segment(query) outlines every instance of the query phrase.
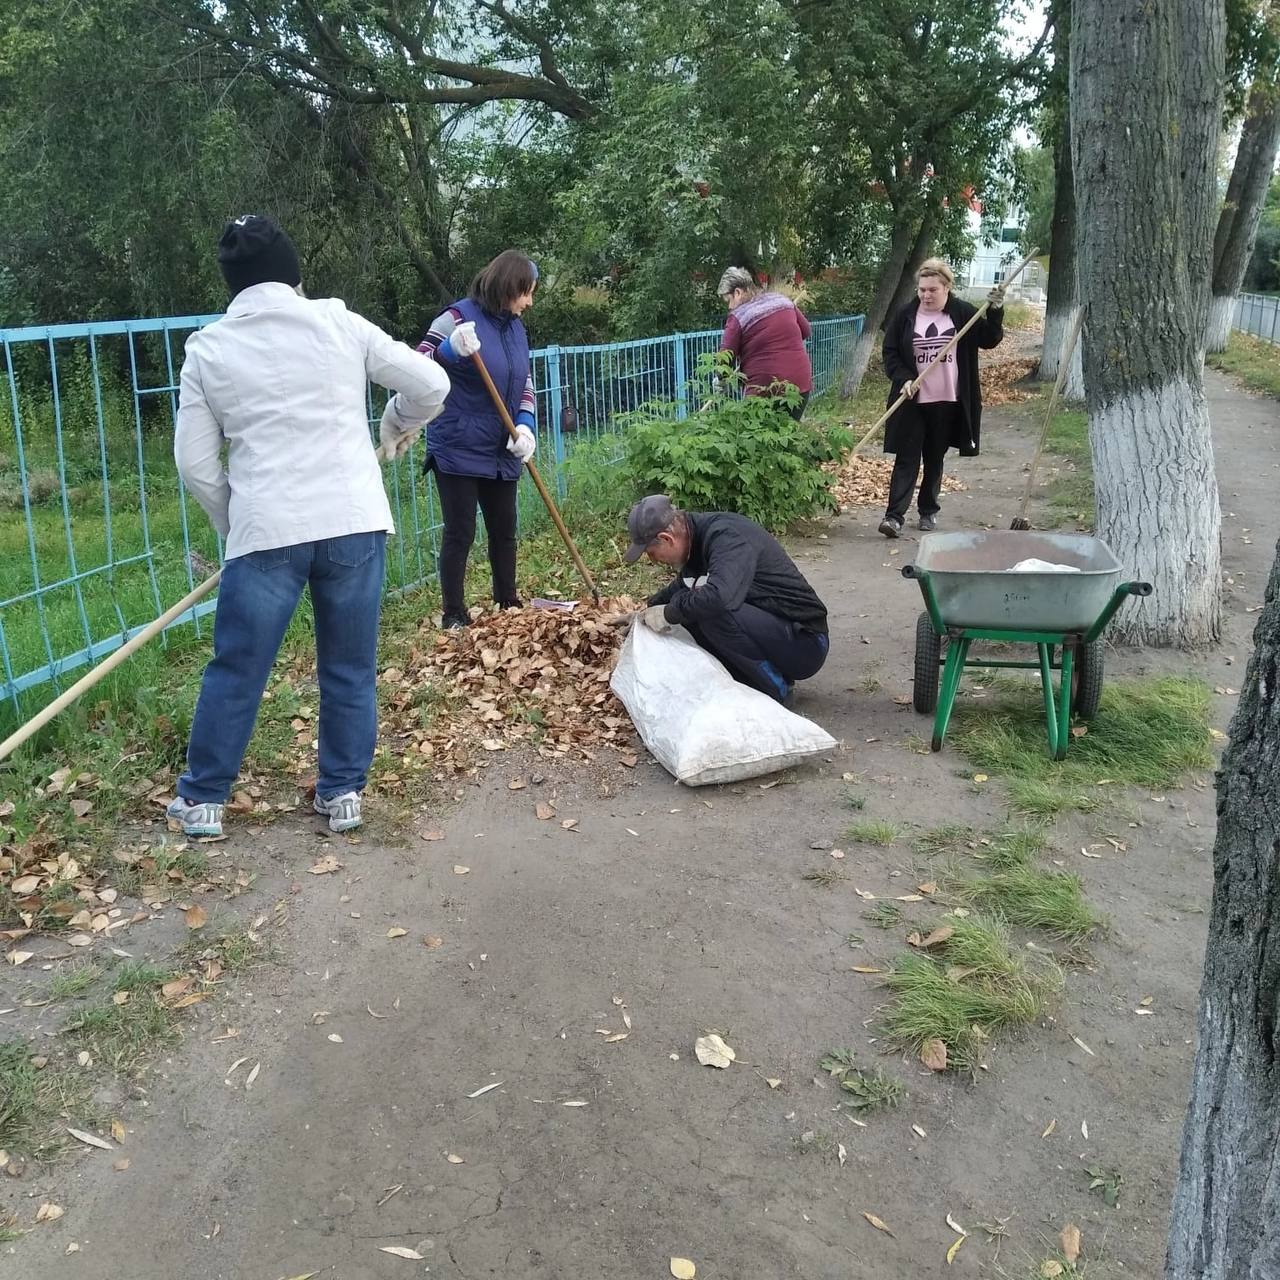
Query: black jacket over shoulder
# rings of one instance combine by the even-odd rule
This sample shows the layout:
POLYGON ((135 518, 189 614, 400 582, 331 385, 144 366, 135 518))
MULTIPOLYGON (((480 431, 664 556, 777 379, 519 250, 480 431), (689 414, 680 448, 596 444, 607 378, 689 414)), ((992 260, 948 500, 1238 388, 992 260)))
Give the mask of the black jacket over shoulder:
MULTIPOLYGON (((1003 308, 990 308, 957 345, 955 350, 957 370, 957 397, 962 414, 950 443, 963 456, 978 456, 980 443, 981 399, 978 370, 978 350, 995 348, 1003 339, 1003 308)), ((892 316, 886 327, 882 351, 885 371, 892 383, 886 407, 897 399, 905 382, 917 376, 914 347, 914 324, 918 301, 912 298, 892 316)), ((886 425, 884 452, 895 453, 918 434, 923 436, 923 422, 915 400, 911 399, 895 412, 886 425)), ((944 309, 958 331, 975 315, 977 308, 952 293, 944 309)))
POLYGON ((747 603, 815 633, 828 634, 827 609, 779 542, 756 522, 736 513, 686 513, 692 527, 690 557, 677 579, 649 599, 649 605, 665 605, 665 616, 670 623, 694 623, 747 603), (697 588, 687 587, 686 582, 706 578, 697 588))

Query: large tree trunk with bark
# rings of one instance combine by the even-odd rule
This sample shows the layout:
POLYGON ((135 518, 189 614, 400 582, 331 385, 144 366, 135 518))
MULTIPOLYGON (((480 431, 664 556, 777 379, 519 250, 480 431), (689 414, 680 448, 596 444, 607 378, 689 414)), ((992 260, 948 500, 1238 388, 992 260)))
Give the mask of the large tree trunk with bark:
POLYGON ((854 348, 841 380, 840 392, 842 397, 849 398, 857 394, 873 353, 881 344, 881 329, 916 237, 919 223, 916 215, 896 210, 888 252, 879 273, 873 297, 866 314, 862 332, 854 348))
POLYGON ((1218 777, 1213 896, 1200 998, 1197 1051, 1173 1203, 1165 1271, 1166 1280, 1268 1280, 1280 1274, 1280 1075, 1280 790, 1280 558, 1272 570, 1248 668, 1218 777))
POLYGON ((1213 109, 1212 128, 1187 112, 1207 110, 1207 82, 1224 78, 1222 0, 1074 0, 1071 42, 1072 144, 1079 218, 1078 271, 1085 316, 1083 361, 1097 502, 1097 533, 1113 548, 1129 576, 1153 582, 1154 596, 1118 614, 1113 632, 1124 641, 1157 645, 1193 646, 1216 641, 1221 623, 1220 508, 1202 374, 1202 349, 1211 245, 1211 195, 1187 183, 1212 185, 1216 135, 1207 160, 1197 163, 1186 157, 1185 132, 1205 140, 1218 129, 1219 109, 1213 109), (1196 263, 1205 264, 1202 280, 1192 280, 1196 263))
POLYGON ((892 315, 915 294, 917 285, 916 274, 922 264, 931 255, 937 224, 937 212, 932 206, 926 212, 904 266, 898 284, 886 313, 886 317, 892 315))
POLYGON ((1258 224, 1280 145, 1280 95, 1272 75, 1260 75, 1252 85, 1233 169, 1214 238, 1212 289, 1206 332, 1206 351, 1225 351, 1235 306, 1253 250, 1258 224))
POLYGON ((1054 41, 1055 75, 1062 69, 1062 106, 1057 123, 1057 132, 1054 142, 1054 204, 1051 228, 1050 262, 1041 360, 1038 373, 1040 381, 1056 381, 1064 342, 1072 328, 1078 301, 1076 254, 1076 205, 1071 147, 1069 99, 1065 82, 1065 68, 1069 58, 1069 13, 1064 13, 1065 5, 1058 3, 1054 9, 1057 22, 1054 41))

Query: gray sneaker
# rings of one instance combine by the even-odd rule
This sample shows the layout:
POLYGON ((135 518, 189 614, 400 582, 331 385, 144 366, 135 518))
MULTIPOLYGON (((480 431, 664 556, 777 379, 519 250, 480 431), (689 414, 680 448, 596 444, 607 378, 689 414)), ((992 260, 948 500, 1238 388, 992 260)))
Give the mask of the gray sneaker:
POLYGON ((935 514, 920 515, 918 526, 919 530, 923 532, 930 532, 936 530, 937 526, 937 519, 935 514))
POLYGON ((887 538, 894 539, 899 538, 902 528, 902 522, 891 516, 886 516, 880 523, 878 527, 878 532, 887 538))
POLYGON ((168 817, 180 823, 184 834, 190 837, 207 838, 221 836, 224 805, 220 803, 192 803, 179 796, 168 805, 166 812, 168 817))
POLYGON ((316 813, 327 817, 330 830, 339 833, 355 829, 362 824, 361 795, 353 790, 327 799, 322 799, 317 793, 313 806, 316 813))

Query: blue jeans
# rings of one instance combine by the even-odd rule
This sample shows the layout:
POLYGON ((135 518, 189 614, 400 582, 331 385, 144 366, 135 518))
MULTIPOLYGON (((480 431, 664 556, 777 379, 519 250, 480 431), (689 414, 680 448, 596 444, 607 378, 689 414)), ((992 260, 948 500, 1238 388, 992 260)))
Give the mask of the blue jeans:
POLYGON ((375 684, 378 630, 385 569, 385 531, 363 533, 249 553, 226 561, 221 579, 214 628, 214 656, 205 670, 188 747, 188 769, 178 781, 178 794, 192 803, 224 803, 237 777, 273 663, 304 588, 309 585, 315 622, 319 700, 319 767, 316 791, 323 798, 364 788, 376 741, 377 717, 375 684))

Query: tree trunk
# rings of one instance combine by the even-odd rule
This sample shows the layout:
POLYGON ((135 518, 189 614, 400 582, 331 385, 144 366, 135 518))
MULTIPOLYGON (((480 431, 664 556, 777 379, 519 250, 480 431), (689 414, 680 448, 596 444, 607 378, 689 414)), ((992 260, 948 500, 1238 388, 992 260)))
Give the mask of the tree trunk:
MULTIPOLYGON (((1063 343, 1072 327, 1078 300, 1076 252, 1076 204, 1071 146, 1069 97, 1064 75, 1054 148, 1054 203, 1051 230, 1050 260, 1042 352, 1038 374, 1039 380, 1053 382, 1057 378, 1063 343)), ((1057 24, 1054 41, 1055 77, 1059 67, 1065 67, 1069 59, 1069 13, 1064 13, 1065 5, 1058 3, 1054 8, 1057 24)))
POLYGON ((881 344, 881 329, 917 233, 918 222, 914 216, 896 209, 888 253, 879 273, 873 297, 865 318, 862 332, 854 348, 841 380, 840 392, 842 397, 849 398, 857 394, 873 353, 881 344))
POLYGON ((1253 250, 1257 229, 1280 143, 1280 94, 1271 76, 1259 76, 1252 86, 1233 169, 1214 238, 1212 292, 1206 329, 1206 351, 1220 352, 1226 349, 1236 302, 1253 250))
POLYGON ((1172 66, 1175 91, 1173 125, 1180 148, 1180 182, 1181 216, 1189 277, 1189 303, 1199 360, 1203 364, 1205 331, 1213 272, 1213 247, 1218 205, 1217 162, 1225 88, 1226 10, 1224 0, 1177 0, 1174 13, 1174 59, 1172 66))
MULTIPOLYGON (((1083 358, 1100 537, 1111 546, 1129 576, 1152 582, 1154 596, 1117 614, 1113 635, 1133 643, 1192 646, 1217 640, 1220 624, 1220 508, 1202 374, 1203 313, 1198 322, 1188 262, 1208 259, 1208 228, 1196 225, 1196 210, 1206 207, 1202 192, 1187 190, 1180 142, 1178 74, 1187 60, 1213 60, 1200 44, 1179 42, 1180 21, 1193 0, 1076 0, 1071 38, 1072 143, 1079 217, 1078 262, 1081 298, 1086 311, 1083 358)), ((1199 0, 1209 30, 1222 1, 1199 0)), ((1194 172, 1211 181, 1213 171, 1203 164, 1194 172)), ((1224 74, 1219 44, 1215 72, 1224 74)), ((1205 130, 1186 122, 1199 137, 1205 130)))
POLYGON ((1198 1043, 1174 1196, 1165 1269, 1166 1280, 1266 1280, 1280 1274, 1280 1174, 1275 1157, 1280 1143, 1280 884, 1280 703, 1280 559, 1273 565, 1251 657, 1218 776, 1214 884, 1198 1019, 1198 1043))
POLYGON ((904 266, 886 315, 891 316, 916 293, 916 271, 931 254, 937 223, 937 212, 931 205, 926 212, 904 266))

